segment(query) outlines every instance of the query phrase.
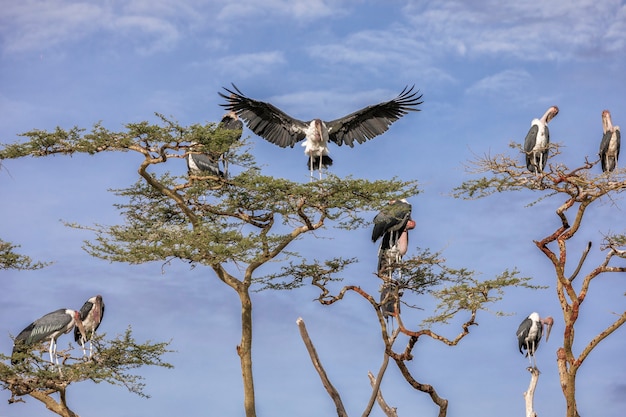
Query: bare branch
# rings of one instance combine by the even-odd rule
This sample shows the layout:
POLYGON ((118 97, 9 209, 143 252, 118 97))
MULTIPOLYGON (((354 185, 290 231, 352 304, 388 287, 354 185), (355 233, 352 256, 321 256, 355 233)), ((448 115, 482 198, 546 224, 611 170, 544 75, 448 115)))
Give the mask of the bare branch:
POLYGON ((343 405, 339 394, 330 381, 320 361, 315 348, 309 336, 304 322, 302 318, 298 318, 296 322, 299 328, 301 336, 311 358, 313 365, 318 373, 324 386, 335 404, 337 411, 338 417, 346 417, 348 416, 343 405))

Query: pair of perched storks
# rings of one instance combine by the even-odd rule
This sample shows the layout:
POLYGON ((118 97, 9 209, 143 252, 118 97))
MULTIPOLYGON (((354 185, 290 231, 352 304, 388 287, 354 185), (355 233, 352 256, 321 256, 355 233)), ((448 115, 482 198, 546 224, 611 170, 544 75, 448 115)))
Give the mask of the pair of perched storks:
POLYGON ((87 356, 85 345, 89 340, 89 359, 93 355, 91 341, 103 318, 105 307, 101 294, 88 299, 83 305, 79 311, 68 309, 60 309, 47 314, 36 320, 21 331, 15 339, 12 356, 12 363, 18 363, 24 358, 18 356, 26 351, 28 347, 43 341, 50 341, 49 351, 50 362, 59 366, 57 354, 57 339, 62 335, 74 331, 74 340, 82 345, 83 356, 87 356))
MULTIPOLYGON (((527 168, 530 172, 538 174, 543 172, 546 166, 548 158, 550 138, 548 123, 558 114, 559 110, 557 106, 551 106, 540 119, 533 119, 531 123, 531 127, 524 141, 524 151, 526 155, 526 162, 527 168)), ((609 110, 603 110, 602 115, 603 135, 600 143, 599 154, 601 166, 603 172, 612 171, 616 168, 620 150, 621 135, 619 126, 613 126, 609 110)))

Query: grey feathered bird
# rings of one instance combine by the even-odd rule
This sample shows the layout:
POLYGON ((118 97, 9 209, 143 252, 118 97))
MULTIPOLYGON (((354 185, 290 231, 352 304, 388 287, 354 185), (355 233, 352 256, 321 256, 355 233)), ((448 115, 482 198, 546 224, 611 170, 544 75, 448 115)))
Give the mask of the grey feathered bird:
POLYGON ((58 365, 57 348, 57 339, 62 335, 70 332, 76 325, 82 334, 84 334, 84 329, 78 311, 67 309, 60 309, 47 314, 36 320, 21 331, 15 339, 12 356, 12 364, 18 363, 20 359, 15 357, 16 353, 22 353, 26 351, 27 347, 48 339, 50 343, 49 349, 50 362, 58 365))
POLYGON ((531 127, 525 139, 524 146, 524 150, 526 154, 526 164, 529 171, 535 173, 541 173, 545 168, 548 159, 550 136, 548 127, 548 123, 558 114, 559 110, 557 106, 551 106, 540 119, 533 119, 531 123, 531 127))
POLYGON ((619 156, 620 150, 621 135, 619 126, 613 126, 609 110, 604 110, 602 113, 603 135, 600 145, 599 154, 601 162, 601 165, 603 172, 612 171, 616 168, 619 156))
POLYGON ((101 295, 97 295, 90 298, 84 303, 79 312, 79 317, 82 323, 84 329, 84 333, 81 333, 77 326, 74 330, 74 339, 81 344, 83 351, 83 355, 86 356, 86 352, 85 345, 88 340, 89 344, 89 358, 91 358, 93 353, 92 345, 91 341, 103 318, 105 309, 105 305, 101 295))

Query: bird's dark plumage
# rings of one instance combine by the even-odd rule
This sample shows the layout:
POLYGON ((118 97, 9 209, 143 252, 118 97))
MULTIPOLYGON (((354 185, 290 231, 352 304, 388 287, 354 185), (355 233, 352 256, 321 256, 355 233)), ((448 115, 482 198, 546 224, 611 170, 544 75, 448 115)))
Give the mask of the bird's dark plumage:
MULTIPOLYGON (((406 226, 411 217, 412 207, 405 198, 400 200, 394 200, 388 205, 383 208, 374 218, 374 227, 372 231, 372 242, 375 242, 387 232, 402 232, 406 226)), ((387 241, 388 242, 382 242, 386 249, 392 246, 396 243, 387 241)))
POLYGON ((76 326, 74 329, 74 339, 81 344, 83 350, 83 354, 86 355, 85 342, 90 341, 89 352, 89 357, 91 357, 93 352, 93 346, 91 342, 93 336, 100 325, 104 316, 105 306, 101 295, 97 295, 90 298, 84 303, 79 312, 79 318, 82 323, 83 329, 83 334, 76 326))
POLYGON ((516 333, 518 340, 518 345, 520 353, 524 353, 526 349, 526 355, 533 358, 538 347, 543 334, 543 326, 547 324, 546 341, 548 340, 553 322, 552 317, 546 317, 542 319, 537 312, 533 312, 520 324, 516 333))
POLYGON ((292 147, 298 142, 306 138, 306 142, 302 144, 305 148, 305 154, 311 158, 310 169, 332 164, 332 160, 328 156, 328 150, 327 145, 330 140, 340 146, 344 144, 353 147, 355 142, 360 143, 373 138, 387 131, 390 125, 404 115, 411 111, 420 111, 416 106, 422 104, 418 91, 413 91, 414 87, 406 88, 394 99, 364 108, 341 118, 326 122, 316 119, 306 122, 293 118, 272 104, 248 98, 233 84, 233 89, 223 88, 230 94, 218 93, 221 97, 227 99, 227 104, 220 104, 227 109, 235 112, 246 124, 251 131, 272 143, 281 147, 292 147), (315 157, 319 158, 315 161, 311 161, 315 157))
MULTIPOLYGON (((36 320, 20 332, 14 341, 13 356, 17 353, 21 353, 25 351, 27 346, 30 346, 45 340, 50 340, 50 347, 49 349, 51 362, 54 362, 53 358, 56 354, 56 339, 63 334, 70 332, 75 325, 79 325, 82 330, 82 324, 78 324, 79 316, 78 312, 68 309, 59 309, 55 311, 47 314, 36 320)), ((19 360, 13 359, 12 362, 15 363, 19 360)))
POLYGON ((200 153, 188 152, 186 158, 189 175, 194 175, 200 176, 211 175, 224 177, 224 173, 220 170, 219 166, 218 161, 214 160, 208 155, 200 153))
POLYGON ((387 281, 383 283, 381 290, 380 301, 382 313, 385 318, 393 317, 397 317, 400 313, 400 298, 402 294, 398 286, 397 282, 391 281, 387 281))
POLYGON ((524 151, 526 155, 526 163, 528 171, 535 173, 541 173, 545 168, 547 162, 549 151, 550 136, 548 127, 548 123, 558 114, 559 110, 557 106, 551 106, 540 119, 533 119, 531 123, 531 127, 528 132, 524 142, 524 151))
MULTIPOLYGON (((79 312, 79 316, 85 331, 85 339, 89 341, 100 325, 104 315, 105 305, 100 294, 89 299, 84 303, 79 312)), ((80 330, 76 327, 74 330, 74 338, 76 342, 81 342, 81 335, 80 330)))
POLYGON ((616 168, 619 156, 620 150, 621 135, 619 126, 614 126, 612 123, 610 111, 605 109, 602 114, 603 132, 603 136, 600 145, 599 154, 601 162, 601 165, 603 172, 612 171, 616 168))

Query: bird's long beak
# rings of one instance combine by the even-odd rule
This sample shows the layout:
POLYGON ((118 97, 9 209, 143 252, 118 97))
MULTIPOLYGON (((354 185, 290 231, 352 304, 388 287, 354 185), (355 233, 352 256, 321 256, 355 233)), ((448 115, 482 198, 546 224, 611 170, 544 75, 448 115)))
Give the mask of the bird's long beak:
POLYGON ((83 340, 87 340, 87 336, 82 322, 80 318, 80 313, 77 311, 76 311, 74 316, 74 320, 75 324, 78 328, 82 336, 83 340))
POLYGON ((548 341, 553 323, 554 321, 552 317, 547 317, 543 319, 542 320, 542 324, 547 325, 546 338, 546 342, 548 341))

